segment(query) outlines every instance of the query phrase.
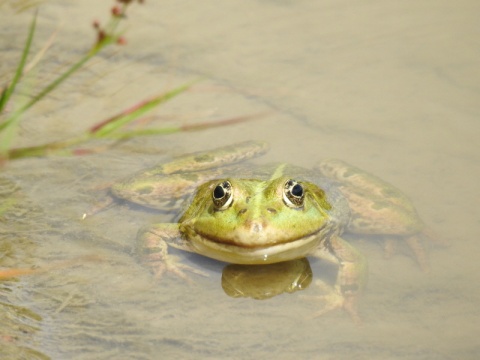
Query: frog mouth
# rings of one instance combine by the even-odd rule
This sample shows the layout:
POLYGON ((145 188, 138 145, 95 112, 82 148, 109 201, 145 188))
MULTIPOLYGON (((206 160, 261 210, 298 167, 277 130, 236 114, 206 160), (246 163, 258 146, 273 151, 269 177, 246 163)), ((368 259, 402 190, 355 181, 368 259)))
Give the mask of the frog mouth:
POLYGON ((319 228, 312 232, 296 237, 288 237, 283 234, 283 237, 279 237, 275 234, 272 234, 267 231, 257 231, 243 233, 239 233, 235 236, 231 236, 228 238, 221 238, 195 229, 195 235, 203 241, 217 244, 221 246, 231 247, 235 249, 249 249, 253 250, 257 249, 261 250, 264 249, 273 248, 277 246, 290 244, 292 248, 302 243, 302 240, 311 241, 316 237, 322 238, 329 237, 331 234, 324 234, 326 229, 328 229, 327 222, 319 228))
POLYGON ((322 227, 315 232, 290 241, 273 244, 250 246, 243 246, 233 243, 228 243, 204 235, 199 233, 190 236, 190 243, 195 252, 214 259, 230 263, 241 264, 267 264, 291 260, 304 257, 314 252, 324 237, 321 235, 322 227))

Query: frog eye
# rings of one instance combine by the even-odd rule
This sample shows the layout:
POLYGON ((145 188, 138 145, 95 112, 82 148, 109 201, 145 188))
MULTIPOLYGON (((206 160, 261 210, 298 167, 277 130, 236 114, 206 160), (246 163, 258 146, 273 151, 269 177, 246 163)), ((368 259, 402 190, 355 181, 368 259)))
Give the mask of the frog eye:
POLYGON ((230 206, 233 201, 232 186, 229 181, 224 181, 218 184, 217 184, 212 193, 212 197, 214 205, 217 210, 225 210, 230 206))
POLYGON ((299 208, 303 206, 305 193, 303 186, 295 180, 290 179, 284 183, 283 199, 286 205, 293 208, 299 208))

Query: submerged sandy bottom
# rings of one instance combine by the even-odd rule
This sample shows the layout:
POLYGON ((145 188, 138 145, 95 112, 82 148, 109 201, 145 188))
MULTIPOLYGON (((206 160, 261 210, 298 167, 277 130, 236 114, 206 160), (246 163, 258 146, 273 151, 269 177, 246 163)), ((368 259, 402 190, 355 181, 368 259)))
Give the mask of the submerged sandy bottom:
MULTIPOLYGON (((129 16, 128 45, 95 61, 82 73, 28 114, 22 125, 18 145, 36 143, 74 133, 145 98, 202 75, 207 78, 188 93, 167 104, 155 114, 155 125, 199 122, 258 113, 269 114, 252 122, 222 128, 131 141, 93 156, 19 160, 2 168, 2 174, 22 186, 26 211, 1 226, 1 267, 45 267, 66 260, 71 262, 50 271, 3 282, 0 288, 2 319, 0 342, 4 357, 49 358, 146 359, 159 357, 192 358, 258 358, 473 359, 480 350, 475 334, 479 323, 477 276, 478 223, 477 214, 479 163, 478 148, 479 78, 476 48, 478 3, 464 0, 453 8, 448 1, 406 2, 342 2, 234 1, 230 3, 184 1, 136 6, 129 16), (207 272, 210 277, 195 277, 192 285, 168 275, 158 282, 130 254, 138 228, 153 221, 169 221, 169 216, 126 206, 118 206, 82 221, 81 216, 100 196, 94 189, 174 155, 250 139, 267 140, 273 149, 259 162, 283 161, 309 167, 321 158, 342 158, 397 185, 413 200, 426 223, 451 242, 448 248, 429 246, 431 273, 423 274, 403 246, 391 260, 383 259, 382 244, 363 236, 353 242, 369 259, 369 284, 360 304, 363 326, 357 326, 340 310, 312 320, 319 307, 316 288, 263 300, 231 298, 221 288, 222 264, 192 255, 177 254, 182 260, 207 272)), ((64 20, 54 47, 47 56, 34 82, 43 83, 65 61, 72 59, 92 41, 91 20, 108 13, 108 7, 89 1, 70 3, 52 1, 43 5, 39 14, 37 46, 64 20)), ((14 15, 2 8, 0 26, 10 36, 0 39, 0 48, 5 59, 0 68, 2 74, 9 74, 17 59, 31 14, 14 15)), ((313 279, 332 278, 332 269, 312 259, 313 279)))

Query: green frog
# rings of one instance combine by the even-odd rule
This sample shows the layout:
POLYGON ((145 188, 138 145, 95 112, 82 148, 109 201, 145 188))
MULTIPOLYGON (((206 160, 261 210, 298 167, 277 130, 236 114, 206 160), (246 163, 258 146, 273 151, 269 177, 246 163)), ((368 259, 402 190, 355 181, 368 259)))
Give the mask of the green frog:
POLYGON ((141 172, 110 188, 114 196, 151 208, 170 211, 176 209, 180 215, 175 222, 151 225, 138 231, 137 251, 159 278, 166 270, 188 279, 184 271, 200 272, 179 262, 168 250, 169 246, 199 254, 228 263, 241 264, 270 264, 311 256, 318 257, 338 265, 338 274, 334 285, 325 297, 327 309, 343 308, 357 319, 357 298, 366 284, 367 266, 365 257, 341 237, 343 233, 387 235, 391 237, 405 239, 413 250, 421 267, 428 267, 419 235, 424 232, 424 225, 408 198, 395 187, 376 177, 339 160, 325 160, 312 170, 286 164, 263 165, 239 164, 245 160, 261 155, 269 149, 267 143, 250 141, 199 153, 190 154, 141 172))

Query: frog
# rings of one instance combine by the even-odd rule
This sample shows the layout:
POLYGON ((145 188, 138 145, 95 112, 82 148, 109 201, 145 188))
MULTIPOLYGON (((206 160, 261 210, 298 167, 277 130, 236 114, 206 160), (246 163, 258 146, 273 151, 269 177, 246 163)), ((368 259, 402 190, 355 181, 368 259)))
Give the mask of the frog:
POLYGON ((169 271, 189 281, 188 272, 203 274, 199 270, 181 263, 176 256, 170 254, 169 249, 174 248, 202 255, 226 263, 252 265, 271 264, 313 256, 338 266, 338 270, 333 286, 323 282, 318 285, 327 292, 321 299, 327 303, 322 313, 341 307, 355 320, 359 319, 357 308, 358 300, 366 285, 368 269, 366 257, 343 237, 347 233, 380 235, 403 240, 411 247, 420 266, 426 269, 428 264, 421 239, 422 234, 428 236, 428 232, 409 198, 388 182, 343 161, 334 159, 321 160, 312 170, 289 164, 253 164, 248 161, 267 152, 270 145, 260 141, 247 141, 206 151, 188 154, 137 173, 113 185, 110 190, 113 196, 142 206, 177 214, 172 222, 148 225, 139 230, 135 248, 138 255, 152 270, 157 279, 169 271))

